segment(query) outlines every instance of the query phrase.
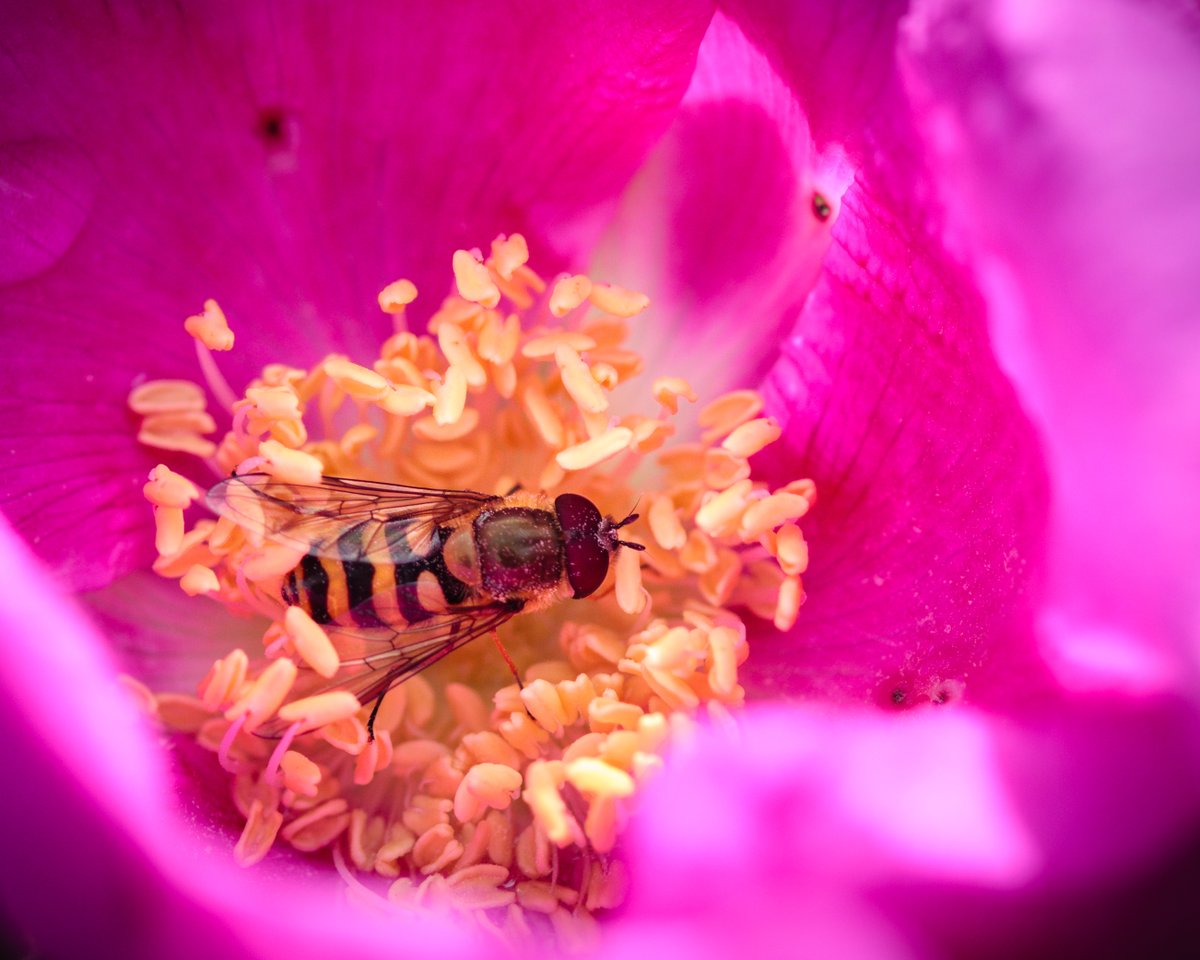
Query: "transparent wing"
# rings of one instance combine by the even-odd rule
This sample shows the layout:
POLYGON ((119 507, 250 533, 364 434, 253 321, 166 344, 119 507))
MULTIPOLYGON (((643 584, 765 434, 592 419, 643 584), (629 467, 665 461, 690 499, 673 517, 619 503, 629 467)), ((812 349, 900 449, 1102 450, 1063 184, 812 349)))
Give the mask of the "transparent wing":
POLYGON ((226 478, 208 491, 207 502, 211 509, 256 535, 312 553, 350 561, 382 562, 391 558, 401 538, 408 553, 423 556, 438 528, 500 497, 469 491, 433 489, 326 476, 318 485, 287 484, 261 472, 226 478))
MULTIPOLYGON (((305 692, 306 697, 337 690, 348 690, 364 705, 370 705, 393 687, 405 681, 471 641, 498 628, 521 609, 521 602, 496 602, 458 608, 400 630, 389 630, 385 628, 325 627, 339 654, 341 665, 338 674, 328 683, 305 692)), ((286 731, 288 724, 275 718, 257 729, 256 734, 265 738, 278 738, 286 731)))

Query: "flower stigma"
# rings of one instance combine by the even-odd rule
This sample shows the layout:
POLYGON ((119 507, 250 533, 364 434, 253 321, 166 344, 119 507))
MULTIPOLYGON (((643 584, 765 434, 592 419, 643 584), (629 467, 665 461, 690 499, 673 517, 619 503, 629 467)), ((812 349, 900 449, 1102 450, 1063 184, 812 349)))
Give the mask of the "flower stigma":
POLYGON ((411 281, 399 279, 379 292, 379 307, 395 317, 396 330, 372 360, 333 355, 307 369, 272 363, 238 396, 220 374, 213 352, 234 348, 234 334, 214 300, 187 323, 209 391, 227 408, 233 424, 218 440, 202 386, 183 380, 145 382, 132 391, 128 405, 141 419, 141 443, 191 457, 218 477, 264 472, 282 483, 312 485, 325 475, 506 496, 513 488, 582 495, 620 518, 638 501, 639 519, 620 534, 645 550, 618 549, 603 585, 591 596, 511 618, 498 632, 523 676, 519 687, 491 643, 482 637, 386 693, 368 738, 369 704, 336 687, 344 656, 324 628, 301 606, 285 604, 282 590, 304 551, 229 519, 200 516, 201 485, 160 464, 143 489, 153 508, 158 572, 200 602, 214 602, 265 623, 261 649, 228 649, 190 695, 137 688, 143 703, 166 727, 190 736, 215 754, 245 824, 233 855, 248 867, 280 845, 333 860, 351 896, 388 910, 439 909, 461 914, 512 942, 550 935, 567 949, 588 947, 598 935, 596 916, 621 904, 628 879, 618 842, 642 787, 662 767, 665 750, 699 721, 729 723, 746 698, 737 673, 748 652, 745 610, 788 631, 802 603, 808 547, 799 523, 815 502, 815 485, 803 478, 773 490, 753 478, 749 459, 781 435, 756 391, 737 389, 699 409, 700 438, 680 443, 674 421, 682 403, 698 402, 692 387, 679 376, 659 375, 642 394, 643 412, 616 413, 611 391, 642 374, 644 360, 626 345, 631 325, 650 303, 644 295, 574 274, 547 283, 531 268, 524 238, 497 237, 486 256, 478 250, 453 253, 453 286, 420 335, 407 330, 406 312, 419 293, 411 281), (255 734, 269 724, 284 732, 273 739, 255 734))

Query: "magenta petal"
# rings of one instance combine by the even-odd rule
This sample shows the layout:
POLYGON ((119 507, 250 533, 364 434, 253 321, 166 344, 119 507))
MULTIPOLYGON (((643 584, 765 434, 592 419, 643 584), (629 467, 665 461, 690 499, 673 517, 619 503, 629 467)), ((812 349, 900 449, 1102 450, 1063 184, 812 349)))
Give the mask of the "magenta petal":
POLYGON ((814 558, 805 584, 809 598, 796 634, 786 639, 763 638, 747 666, 747 679, 757 688, 905 705, 971 696, 1017 699, 1039 684, 1030 635, 1032 587, 1040 567, 1045 496, 1043 467, 1033 434, 992 354, 981 300, 971 278, 944 248, 926 177, 907 134, 894 130, 881 139, 879 165, 860 170, 844 199, 823 274, 765 388, 770 409, 784 422, 785 435, 772 457, 770 471, 777 481, 811 475, 818 485, 818 505, 805 522, 814 558))
POLYGON ((813 284, 829 241, 831 224, 814 209, 815 193, 835 203, 843 188, 834 160, 816 153, 800 103, 763 54, 749 42, 737 24, 718 13, 703 38, 694 75, 675 120, 631 184, 597 254, 592 271, 648 293, 654 306, 633 331, 633 342, 653 372, 684 375, 706 399, 728 389, 759 381, 776 357, 778 340, 785 334, 813 284))
POLYGON ((1065 684, 1143 686, 1194 678, 1200 586, 1200 459, 1196 455, 1200 426, 1200 230, 1200 188, 1195 171, 1200 149, 1200 101, 1190 93, 1200 87, 1200 26, 1194 5, 1103 1, 1081 13, 1068 3, 1048 3, 1033 11, 1016 3, 922 4, 906 32, 906 62, 925 103, 926 134, 954 199, 958 224, 989 266, 999 306, 993 317, 998 350, 1045 435, 1055 492, 1045 629, 1047 653, 1065 684))
POLYGON ((841 144, 858 157, 866 147, 867 121, 888 97, 893 81, 894 53, 898 22, 908 5, 900 0, 843 0, 834 4, 817 0, 722 0, 721 8, 765 51, 802 103, 818 145, 841 144))
POLYGON ((136 490, 155 457, 136 447, 123 400, 139 378, 196 375, 194 357, 179 324, 209 296, 224 306, 241 341, 221 365, 238 386, 269 360, 303 364, 332 349, 370 356, 391 325, 374 304, 379 288, 403 274, 419 284, 426 313, 448 286, 449 255, 456 246, 486 244, 499 232, 524 231, 545 265, 576 259, 589 231, 570 226, 619 190, 667 124, 686 85, 711 7, 682 1, 621 18, 606 4, 577 3, 530 14, 483 2, 451 10, 379 3, 303 7, 283 13, 252 5, 156 7, 25 4, 8 12, 0 86, 0 178, 14 187, 1 196, 0 374, 7 385, 0 413, 1 503, 35 547, 77 586, 96 586, 146 558, 148 541, 129 537, 145 518, 136 490))

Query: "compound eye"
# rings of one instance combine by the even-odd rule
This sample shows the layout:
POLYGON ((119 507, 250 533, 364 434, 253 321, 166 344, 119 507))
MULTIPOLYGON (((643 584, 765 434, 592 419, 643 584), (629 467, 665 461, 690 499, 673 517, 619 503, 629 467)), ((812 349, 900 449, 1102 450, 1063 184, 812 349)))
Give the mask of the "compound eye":
POLYGON ((588 499, 576 494, 562 494, 555 499, 555 509, 563 535, 567 576, 575 599, 587 597, 600 587, 607 574, 612 547, 602 536, 603 518, 598 508, 588 499))

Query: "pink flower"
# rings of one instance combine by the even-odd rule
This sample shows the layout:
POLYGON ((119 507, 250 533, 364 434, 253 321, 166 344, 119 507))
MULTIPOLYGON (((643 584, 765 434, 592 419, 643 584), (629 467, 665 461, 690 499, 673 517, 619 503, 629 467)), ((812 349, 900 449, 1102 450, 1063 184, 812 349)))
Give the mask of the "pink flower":
MULTIPOLYGON (((342 908, 338 877, 311 864, 235 869, 215 784, 168 777, 156 738, 138 725, 113 682, 119 660, 171 677, 196 675, 177 641, 208 628, 116 585, 80 604, 60 592, 101 587, 149 563, 151 532, 138 488, 155 458, 138 445, 123 400, 136 378, 193 375, 174 325, 209 295, 253 327, 252 343, 225 370, 238 383, 266 360, 365 350, 381 333, 354 319, 398 270, 429 286, 448 250, 519 229, 567 269, 591 263, 652 295, 658 312, 641 345, 651 371, 663 355, 708 390, 760 382, 785 428, 782 450, 762 465, 781 481, 810 473, 818 482, 807 604, 794 632, 753 638, 748 683, 756 700, 737 737, 709 732, 678 756, 646 798, 631 847, 633 902, 610 926, 608 950, 726 955, 737 947, 876 957, 1045 951, 1079 942, 1093 903, 1110 904, 1194 832, 1200 810, 1194 679, 1197 561, 1194 242, 1200 194, 1192 182, 1196 23, 1191 10, 1116 3, 1039 7, 924 2, 908 13, 871 4, 730 5, 719 15, 681 3, 635 14, 582 6, 537 17, 485 5, 447 20, 358 7, 342 16, 311 9, 279 20, 246 12, 25 9, 11 18, 0 80, 0 305, 9 391, 0 408, 3 510, 60 584, 5 530, 4 686, 15 752, 6 805, 15 840, 3 876, 7 913, 47 954, 68 956, 101 942, 116 954, 318 954, 416 941, 441 955, 472 955, 478 944, 436 916, 384 921, 342 908)), ((1114 908, 1091 942, 1106 948, 1128 929, 1114 908)))

